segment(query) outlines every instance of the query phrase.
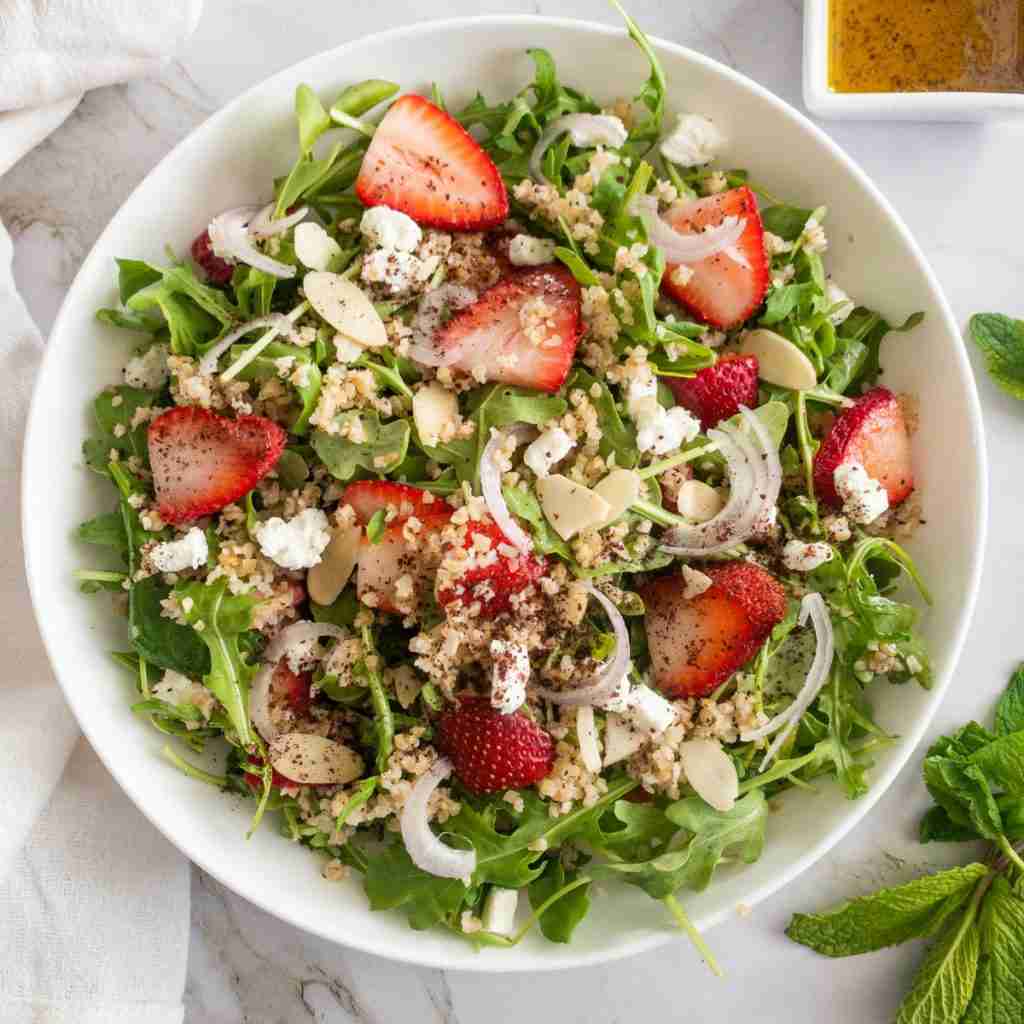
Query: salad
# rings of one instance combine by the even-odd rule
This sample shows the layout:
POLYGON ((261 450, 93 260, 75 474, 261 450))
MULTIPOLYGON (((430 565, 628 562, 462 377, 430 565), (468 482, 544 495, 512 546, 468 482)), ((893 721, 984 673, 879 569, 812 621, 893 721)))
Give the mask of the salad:
POLYGON ((635 99, 593 98, 562 82, 549 52, 530 50, 536 77, 514 97, 453 107, 435 86, 429 99, 379 79, 348 86, 330 106, 305 85, 295 95, 299 154, 270 199, 216 214, 183 259, 118 261, 119 304, 97 317, 134 338, 123 378, 95 398, 95 435, 84 443, 85 464, 111 481, 118 507, 79 526, 80 540, 109 549, 118 566, 77 571, 83 591, 108 591, 130 625, 130 648, 113 656, 133 678, 133 709, 170 738, 164 754, 188 776, 253 801, 253 829, 265 819, 321 856, 326 879, 360 875, 373 910, 402 909, 414 929, 444 926, 478 944, 510 946, 535 926, 550 941, 567 943, 588 912, 595 881, 628 883, 656 899, 693 935, 677 894, 708 887, 721 863, 756 860, 770 834, 768 800, 832 774, 851 800, 865 793, 871 752, 891 740, 871 716, 875 682, 930 684, 929 658, 914 630, 918 611, 895 593, 904 576, 928 595, 899 539, 920 521, 912 468, 913 401, 880 385, 879 344, 894 327, 827 277, 823 195, 793 206, 765 193, 747 171, 718 165, 727 138, 699 107, 668 121, 665 76, 645 36, 627 16, 628 33, 651 67, 635 99))

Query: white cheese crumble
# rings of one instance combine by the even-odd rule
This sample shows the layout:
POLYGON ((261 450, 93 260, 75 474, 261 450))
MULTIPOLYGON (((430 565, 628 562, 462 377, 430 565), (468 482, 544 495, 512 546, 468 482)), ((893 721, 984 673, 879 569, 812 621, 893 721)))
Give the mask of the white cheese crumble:
POLYGON ((575 447, 575 443, 565 430, 558 426, 547 429, 526 448, 524 455, 524 463, 540 478, 546 477, 553 466, 566 456, 575 447))
POLYGON ((124 381, 127 385, 147 390, 160 390, 169 378, 169 370, 167 365, 168 347, 164 344, 154 344, 144 354, 131 357, 124 369, 124 381))
POLYGON ((321 509, 307 508, 288 521, 274 517, 256 526, 254 533, 263 555, 284 568, 293 570, 306 569, 318 564, 331 538, 327 516, 321 509))
POLYGON ((554 258, 556 245, 553 240, 541 238, 524 234, 516 234, 509 243, 509 259, 512 264, 518 266, 537 266, 551 262, 554 258))
POLYGON ((677 714, 675 707, 666 699, 645 685, 630 686, 628 678, 624 677, 617 693, 598 703, 599 707, 607 711, 616 713, 626 718, 636 727, 650 733, 662 732, 676 722, 677 714))
POLYGON ((176 540, 159 543, 148 554, 149 560, 155 569, 161 572, 173 573, 202 567, 207 561, 209 553, 208 543, 204 531, 197 527, 192 527, 184 536, 176 540))
POLYGON ((361 271, 361 278, 365 283, 382 285, 395 295, 412 289, 423 277, 423 262, 413 253, 395 249, 377 248, 365 255, 361 271))
POLYGON ((677 450, 684 444, 694 439, 700 431, 700 424, 685 408, 677 406, 667 410, 659 405, 656 409, 645 410, 636 420, 638 449, 642 452, 651 452, 655 454, 665 454, 677 450))
POLYGON ((525 645, 494 639, 490 645, 490 652, 494 661, 492 680, 491 705, 502 714, 511 714, 525 703, 527 685, 531 671, 529 653, 525 645))
POLYGON ((793 538, 784 545, 782 555, 782 561, 786 568, 795 572, 810 572, 833 558, 833 550, 829 545, 821 542, 804 542, 793 538))
POLYGON ((840 287, 832 281, 827 281, 825 289, 825 300, 829 307, 835 307, 829 315, 828 318, 833 325, 838 326, 848 318, 855 308, 855 304, 848 294, 840 287))
POLYGON ((207 719, 216 705, 212 694, 206 687, 173 670, 166 670, 161 680, 152 687, 151 693, 154 698, 176 707, 182 705, 191 704, 199 708, 207 719))
POLYGON ((708 163, 716 157, 725 142, 725 138, 711 120, 700 114, 683 114, 679 116, 675 129, 661 142, 660 149, 663 156, 670 161, 684 167, 693 167, 708 163))
POLYGON ((628 131, 621 119, 614 115, 601 114, 603 115, 589 115, 583 119, 574 120, 567 130, 574 145, 578 147, 589 147, 603 145, 619 148, 623 146, 628 138, 628 131))
POLYGON ((411 252, 417 248, 422 239, 422 231, 413 219, 401 212, 382 205, 368 208, 361 217, 360 228, 361 232, 371 243, 384 249, 411 252))
POLYGON ((836 467, 833 477, 836 489, 843 502, 843 512, 850 519, 863 525, 870 524, 889 509, 888 495, 885 489, 878 481, 871 478, 860 463, 853 462, 836 467))

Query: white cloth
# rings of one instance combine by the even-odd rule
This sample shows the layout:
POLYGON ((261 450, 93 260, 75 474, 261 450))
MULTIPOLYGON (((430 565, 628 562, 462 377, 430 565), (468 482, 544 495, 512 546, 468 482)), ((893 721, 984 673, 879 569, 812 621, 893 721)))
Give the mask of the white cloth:
MULTIPOLYGON (((42 340, 14 286, 11 240, 0 225, 0 369, 5 383, 0 412, 0 555, 0 606, 5 628, 0 684, 4 697, 0 728, 0 955, 0 1024, 182 1024, 189 914, 188 864, 133 807, 82 739, 54 681, 33 621, 24 580, 19 518, 19 460, 28 399, 42 349, 42 340)), ((0 109, 13 112, 0 114, 0 175, 72 112, 83 90, 155 71, 193 31, 202 0, 0 0, 0 109)))

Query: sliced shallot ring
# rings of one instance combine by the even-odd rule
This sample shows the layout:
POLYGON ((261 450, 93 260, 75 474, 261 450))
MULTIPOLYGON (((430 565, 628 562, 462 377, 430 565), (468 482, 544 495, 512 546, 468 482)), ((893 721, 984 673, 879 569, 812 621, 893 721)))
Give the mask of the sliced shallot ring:
POLYGON ((542 171, 543 157, 549 146, 560 135, 568 131, 576 145, 603 144, 619 148, 624 144, 628 136, 621 119, 613 115, 599 115, 583 113, 565 115, 550 123, 540 137, 531 154, 529 161, 529 170, 533 179, 547 185, 551 184, 542 171), (580 135, 581 130, 602 133, 598 135, 589 135, 585 141, 580 135))
POLYGON ((721 224, 693 233, 682 233, 676 230, 658 214, 658 199, 652 195, 644 195, 634 199, 631 205, 632 212, 640 218, 644 224, 649 242, 660 250, 668 262, 689 264, 699 262, 735 246, 746 228, 747 220, 731 215, 724 218, 721 224))
POLYGON ((442 312, 446 304, 457 311, 473 304, 477 298, 477 291, 464 286, 453 284, 445 284, 423 295, 411 324, 413 334, 408 353, 409 358, 423 365, 436 367, 447 366, 459 360, 464 351, 458 346, 444 352, 439 351, 435 344, 435 338, 441 323, 442 312))
POLYGON ((238 327, 225 336, 203 355, 198 364, 199 374, 210 375, 216 372, 218 360, 234 343, 250 332, 261 327, 273 328, 276 333, 285 334, 292 342, 298 337, 292 322, 282 313, 272 313, 252 320, 238 327))
POLYGON ((406 850, 414 864, 422 870, 437 877, 468 879, 476 868, 476 850, 458 850, 444 844, 431 830, 428 817, 428 806, 430 798, 438 786, 450 776, 454 765, 446 758, 441 758, 424 774, 417 780, 407 798, 402 810, 400 820, 401 833, 406 850))
POLYGON ((514 436, 519 444, 536 436, 537 431, 525 424, 518 424, 502 432, 494 428, 482 454, 480 464, 480 475, 481 491, 490 515, 509 541, 525 555, 533 550, 533 541, 512 516, 502 493, 501 471, 497 463, 497 450, 509 435, 514 436))
POLYGON ((628 671, 630 659, 630 644, 628 630, 623 617, 613 602, 591 584, 587 583, 584 589, 602 605, 615 633, 615 649, 613 655, 596 672, 588 684, 565 691, 552 690, 547 688, 534 688, 534 693, 551 703, 566 706, 598 705, 615 694, 628 671))
POLYGON ((249 709, 250 717, 257 730, 266 742, 270 742, 278 735, 278 731, 271 718, 270 711, 270 694, 273 675, 277 664, 264 664, 258 671, 251 685, 249 701, 249 709))
POLYGON ((330 623, 303 620, 293 623, 280 631, 266 649, 264 656, 265 661, 275 666, 291 647, 309 640, 327 637, 341 638, 347 635, 346 631, 340 626, 330 623))
POLYGON ((834 654, 834 636, 831 621, 826 603, 820 593, 813 592, 806 595, 801 602, 799 621, 802 626, 810 619, 814 627, 816 638, 815 655, 801 690, 791 705, 763 726, 741 733, 741 740, 748 742, 762 739, 782 728, 768 749, 759 770, 764 771, 770 764, 802 717, 817 697, 829 676, 834 654))
POLYGON ((249 223, 248 230, 251 237, 259 239, 265 239, 285 232, 305 219, 309 211, 308 206, 303 206, 280 218, 274 219, 272 216, 276 203, 269 203, 258 212, 249 223))
POLYGON ((256 207, 241 207, 221 213, 211 221, 208 227, 210 241, 216 255, 231 258, 278 278, 287 279, 295 276, 296 267, 275 260, 259 251, 255 246, 249 232, 249 222, 258 211, 256 207))

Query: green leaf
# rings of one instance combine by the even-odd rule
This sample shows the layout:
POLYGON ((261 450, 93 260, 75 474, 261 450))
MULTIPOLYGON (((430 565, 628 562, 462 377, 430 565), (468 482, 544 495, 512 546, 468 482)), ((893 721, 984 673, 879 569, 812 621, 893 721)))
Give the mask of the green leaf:
POLYGON ((372 910, 404 909, 413 930, 425 930, 440 923, 455 913, 461 906, 467 891, 461 880, 440 878, 423 871, 414 864, 399 840, 381 852, 376 852, 369 858, 364 883, 366 894, 372 910))
POLYGON ((384 473, 400 464, 406 456, 411 433, 409 423, 404 420, 394 420, 382 425, 377 412, 354 410, 337 414, 336 421, 344 431, 358 420, 364 440, 357 443, 339 435, 317 430, 311 435, 310 443, 331 474, 338 480, 349 480, 361 468, 375 474, 384 473))
POLYGON ((974 925, 975 909, 972 905, 962 916, 953 920, 930 951, 915 979, 913 987, 900 1007, 895 1024, 952 1024, 959 1021, 970 1000, 974 986, 980 952, 979 930, 974 925))
POLYGON ((1004 876, 995 879, 985 900, 980 917, 981 954, 972 998, 961 1024, 1015 1024, 1024 1019, 1024 974, 1021 969, 1024 959, 1024 903, 1014 892, 1004 876))
POLYGON ((989 313, 980 313, 970 317, 969 332, 973 341, 984 353, 988 371, 998 386, 1014 398, 1024 399, 1024 321, 1013 319, 1005 315, 989 313))
POLYGON ((75 531, 76 538, 84 543, 97 546, 113 548, 127 554, 128 540, 122 515, 118 512, 99 515, 79 525, 75 531))
MULTIPOLYGON (((781 445, 788 426, 790 411, 785 403, 773 400, 766 403, 753 410, 775 443, 777 447, 781 445)), ((743 427, 743 419, 742 414, 737 414, 726 421, 731 427, 738 428, 743 427)))
MULTIPOLYGON (((569 943, 576 928, 590 910, 590 884, 584 884, 572 890, 549 906, 539 918, 538 923, 542 933, 550 942, 569 943)), ((528 896, 531 907, 535 910, 560 891, 575 882, 579 875, 577 871, 566 872, 559 856, 547 860, 543 873, 528 886, 528 896)))
POLYGON ((1024 665, 1020 665, 1011 678, 1007 688, 998 702, 995 715, 995 731, 997 735, 1004 735, 1024 729, 1024 665))
POLYGON ((331 118, 314 91, 307 84, 299 84, 295 94, 295 114, 298 122, 299 146, 302 154, 307 155, 321 135, 332 126, 331 118))
POLYGON ((923 815, 919 831, 919 839, 920 843, 937 842, 960 842, 977 840, 979 836, 971 827, 954 822, 950 817, 947 811, 941 806, 933 806, 923 815))
POLYGON ((119 329, 150 334, 156 334, 163 326, 159 320, 126 310, 107 308, 103 308, 96 311, 97 321, 119 329))
POLYGON ((132 643, 136 652, 150 664, 162 669, 175 671, 193 679, 200 679, 210 671, 210 655, 207 647, 193 630, 164 616, 161 603, 171 592, 171 588, 161 582, 159 577, 149 577, 132 585, 129 597, 129 614, 132 632, 132 643))
POLYGON ((92 406, 99 435, 82 445, 86 463, 95 471, 105 473, 111 449, 115 449, 126 457, 136 456, 146 463, 148 457, 147 422, 132 427, 132 421, 137 409, 153 405, 157 398, 157 393, 124 385, 120 385, 99 393, 92 406))
POLYGON ((362 634, 364 656, 358 667, 360 676, 365 682, 369 690, 374 714, 374 735, 376 750, 376 764, 378 772, 382 774, 386 771, 393 748, 395 728, 394 720, 380 672, 370 666, 370 658, 376 656, 377 652, 372 633, 368 627, 363 627, 362 634))
POLYGON ((980 767, 987 777, 1008 792, 1019 795, 1024 795, 1024 730, 1005 735, 982 747, 970 756, 971 763, 980 767))
POLYGON ((570 390, 578 388, 584 391, 597 412, 602 432, 599 451, 603 457, 607 458, 614 451, 616 467, 631 468, 635 466, 639 457, 634 427, 622 420, 612 394, 605 384, 581 368, 577 368, 569 378, 568 385, 570 390), (593 393, 595 384, 599 394, 595 397, 593 393))
POLYGON ((558 536, 548 522, 535 495, 527 487, 518 485, 514 487, 504 486, 502 492, 509 510, 514 515, 526 520, 530 524, 532 536, 541 554, 555 553, 568 560, 572 559, 571 551, 567 543, 558 536))
POLYGON ((923 771, 926 785, 934 800, 946 810, 951 820, 958 825, 971 827, 980 835, 993 840, 1003 831, 1000 812, 983 770, 977 765, 964 763, 945 757, 933 755, 925 758, 923 771))
POLYGON ((144 261, 127 259, 117 259, 118 273, 119 297, 122 305, 127 304, 130 298, 138 291, 160 280, 161 272, 144 261))
POLYGON ((309 477, 310 470, 306 459, 297 451, 287 447, 282 453, 275 467, 279 482, 285 489, 298 489, 309 477))
POLYGON ((761 216, 764 229, 790 242, 795 241, 803 231, 807 221, 812 216, 813 210, 782 204, 778 204, 767 208, 761 211, 761 216))
POLYGON ((892 326, 877 312, 864 307, 857 307, 837 329, 837 340, 842 340, 845 345, 855 342, 863 347, 863 353, 856 370, 844 386, 829 377, 828 384, 839 391, 846 392, 856 384, 867 388, 875 383, 881 371, 879 358, 881 343, 890 332, 908 332, 923 322, 924 314, 920 312, 911 314, 901 326, 892 326))
POLYGON ((928 933, 936 914, 946 908, 947 901, 954 897, 961 905, 988 870, 984 864, 977 863, 919 878, 900 886, 883 889, 869 896, 857 898, 823 914, 795 914, 786 932, 789 938, 829 957, 844 957, 882 949, 928 933))
POLYGON ((657 142, 660 137, 665 105, 666 79, 660 63, 647 38, 617 0, 611 1, 624 19, 630 37, 639 47, 650 63, 650 73, 642 89, 635 99, 638 104, 646 108, 647 113, 636 117, 624 150, 634 155, 641 155, 657 142))

